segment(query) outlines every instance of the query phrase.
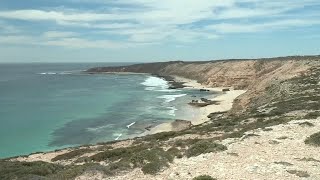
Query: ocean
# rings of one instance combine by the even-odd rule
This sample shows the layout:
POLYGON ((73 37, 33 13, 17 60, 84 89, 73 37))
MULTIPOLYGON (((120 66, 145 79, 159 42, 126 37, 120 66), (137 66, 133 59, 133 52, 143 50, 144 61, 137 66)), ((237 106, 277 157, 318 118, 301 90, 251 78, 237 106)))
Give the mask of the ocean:
POLYGON ((43 152, 68 147, 123 139, 135 136, 144 132, 147 126, 158 124, 179 119, 191 120, 198 112, 187 106, 187 102, 191 101, 195 96, 202 97, 212 96, 212 94, 191 89, 182 89, 176 90, 168 89, 168 83, 160 78, 145 74, 85 74, 81 72, 91 67, 125 65, 120 63, 80 63, 76 64, 70 63, 32 63, 28 64, 0 64, 0 158, 29 154, 35 152, 43 152))

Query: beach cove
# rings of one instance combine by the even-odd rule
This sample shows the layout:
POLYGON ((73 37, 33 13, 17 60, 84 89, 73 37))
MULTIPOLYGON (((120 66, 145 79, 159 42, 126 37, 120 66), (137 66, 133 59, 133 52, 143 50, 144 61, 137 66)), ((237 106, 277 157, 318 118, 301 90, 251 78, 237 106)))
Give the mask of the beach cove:
POLYGON ((194 112, 187 120, 169 122, 160 124, 152 128, 144 133, 139 136, 141 136, 163 132, 174 131, 178 131, 183 130, 188 128, 192 125, 199 125, 207 122, 210 120, 209 115, 212 113, 224 113, 228 111, 232 108, 233 102, 237 97, 246 92, 246 90, 235 90, 231 87, 212 87, 198 83, 196 80, 189 79, 177 76, 173 76, 174 82, 179 82, 177 83, 182 84, 184 89, 194 89, 210 92, 214 93, 208 97, 210 100, 219 102, 217 104, 213 104, 202 107, 195 107, 189 106, 188 108, 182 107, 184 112, 190 111, 194 112), (222 91, 225 89, 228 91, 222 91))

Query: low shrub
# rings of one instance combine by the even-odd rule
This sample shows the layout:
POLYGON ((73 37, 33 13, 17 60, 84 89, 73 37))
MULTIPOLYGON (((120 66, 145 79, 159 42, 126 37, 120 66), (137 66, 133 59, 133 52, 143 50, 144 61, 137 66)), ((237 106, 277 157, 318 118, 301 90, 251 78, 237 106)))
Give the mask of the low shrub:
POLYGON ((4 161, 0 161, 0 179, 19 179, 28 176, 38 176, 45 177, 56 173, 62 170, 63 166, 58 165, 44 162, 40 161, 34 162, 24 162, 4 161))
POLYGON ((172 162, 174 158, 174 157, 171 153, 160 148, 153 148, 155 149, 144 150, 136 154, 132 154, 134 155, 130 158, 130 161, 133 165, 135 167, 142 167, 142 171, 146 174, 154 174, 156 173, 165 167, 169 166, 169 162, 172 162))
POLYGON ((314 125, 314 124, 306 121, 306 122, 299 123, 300 126, 304 126, 313 127, 314 125))
POLYGON ((171 131, 169 132, 163 132, 151 135, 150 135, 143 137, 143 140, 148 141, 164 141, 176 136, 177 136, 177 132, 171 131))
POLYGON ((299 177, 309 177, 311 176, 307 173, 309 172, 304 171, 294 170, 287 170, 288 173, 293 174, 299 177))
POLYGON ((213 152, 215 152, 227 150, 227 147, 223 145, 213 142, 209 140, 201 140, 190 147, 186 152, 187 157, 197 156, 201 154, 213 152))
POLYGON ((316 133, 312 135, 305 140, 305 143, 311 145, 316 146, 320 146, 320 132, 319 132, 317 133, 316 133))
POLYGON ((172 147, 168 149, 167 152, 168 153, 172 156, 174 157, 178 157, 179 156, 180 157, 181 156, 181 152, 178 148, 174 147, 172 147))
POLYGON ((90 149, 76 149, 78 150, 74 150, 67 153, 62 154, 57 156, 50 160, 54 161, 65 160, 66 160, 74 158, 80 156, 84 154, 93 151, 90 149))
POLYGON ((320 116, 320 112, 316 111, 315 112, 311 112, 305 115, 304 118, 307 119, 315 119, 319 117, 320 116))
POLYGON ((202 176, 198 176, 194 178, 192 179, 194 180, 216 180, 216 178, 214 178, 208 175, 200 175, 202 176))
POLYGON ((162 165, 158 162, 150 162, 152 163, 147 163, 147 164, 143 166, 141 170, 142 170, 144 174, 155 174, 161 170, 162 169, 162 165))

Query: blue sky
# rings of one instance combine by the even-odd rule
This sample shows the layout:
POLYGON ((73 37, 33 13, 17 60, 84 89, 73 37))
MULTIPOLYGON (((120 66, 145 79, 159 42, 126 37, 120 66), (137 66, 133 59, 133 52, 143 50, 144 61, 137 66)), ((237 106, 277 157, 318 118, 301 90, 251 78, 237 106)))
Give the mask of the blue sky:
POLYGON ((305 55, 320 54, 320 0, 160 0, 30 0, 26 1, 14 0, 0 0, 0 62, 128 62, 133 61, 140 62, 178 60, 206 60, 232 58, 250 58, 295 55, 305 55))

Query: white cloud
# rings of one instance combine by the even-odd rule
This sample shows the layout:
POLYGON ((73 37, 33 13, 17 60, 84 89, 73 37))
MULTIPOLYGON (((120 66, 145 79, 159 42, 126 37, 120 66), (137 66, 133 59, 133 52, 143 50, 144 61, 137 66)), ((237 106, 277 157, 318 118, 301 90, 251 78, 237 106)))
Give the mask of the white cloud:
POLYGON ((320 17, 320 13, 314 12, 311 17, 308 13, 304 12, 292 14, 295 10, 314 5, 320 5, 319 0, 251 0, 157 0, 116 0, 111 2, 106 0, 69 0, 75 2, 99 3, 103 5, 95 12, 88 10, 59 9, 50 11, 41 9, 32 9, 0 11, 0 18, 5 19, 15 19, 36 22, 48 21, 55 22, 57 26, 67 28, 85 28, 87 37, 81 37, 81 34, 72 32, 45 32, 43 35, 46 41, 50 45, 69 47, 122 47, 126 44, 145 43, 182 42, 184 43, 206 39, 213 39, 218 38, 220 33, 251 33, 260 31, 281 29, 304 26, 310 26, 319 24, 312 16, 316 16, 320 17), (101 40, 88 40, 92 34, 96 34, 98 31, 105 33, 101 40), (122 40, 118 42, 110 41, 111 36, 117 36, 122 40), (103 10, 103 6, 108 6, 107 10, 103 10))
POLYGON ((49 38, 57 38, 72 37, 77 36, 80 34, 73 32, 69 32, 53 31, 47 31, 49 32, 45 32, 43 35, 44 37, 49 38))
POLYGON ((216 31, 220 33, 246 33, 264 31, 268 31, 280 29, 285 29, 295 27, 301 27, 306 26, 319 25, 320 24, 320 20, 312 20, 296 19, 293 19, 289 20, 280 20, 262 23, 248 24, 249 23, 239 24, 223 23, 219 24, 209 25, 205 28, 210 29, 216 31))
POLYGON ((73 37, 74 33, 70 32, 66 32, 50 31, 52 32, 47 32, 45 33, 41 36, 25 36, 15 35, 5 36, 0 38, 0 45, 19 45, 17 46, 26 45, 51 46, 55 46, 67 48, 93 48, 110 49, 129 48, 127 47, 146 45, 143 43, 134 43, 122 42, 106 40, 94 40, 76 37, 73 37))
POLYGON ((7 23, 3 21, 0 21, 0 32, 4 33, 5 34, 15 34, 20 32, 20 29, 7 23))

